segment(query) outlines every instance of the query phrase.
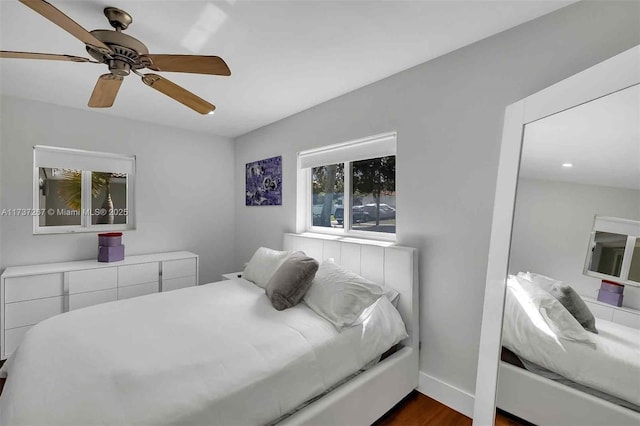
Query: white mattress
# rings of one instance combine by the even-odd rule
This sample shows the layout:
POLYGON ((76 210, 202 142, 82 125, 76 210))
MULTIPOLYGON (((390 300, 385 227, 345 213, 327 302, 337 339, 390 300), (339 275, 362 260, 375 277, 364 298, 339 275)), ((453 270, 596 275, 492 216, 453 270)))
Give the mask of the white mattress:
POLYGON ((590 334, 593 344, 562 339, 551 339, 532 324, 528 324, 521 320, 511 321, 509 317, 505 317, 505 325, 503 329, 503 345, 521 357, 575 382, 609 394, 640 407, 640 330, 599 319, 596 324, 599 334, 590 334))
POLYGON ((54 317, 35 326, 26 334, 19 348, 1 370, 8 378, 0 400, 0 419, 2 424, 83 424, 186 424, 256 425, 270 422, 360 369, 369 361, 359 345, 364 333, 362 325, 338 333, 333 326, 302 304, 284 311, 275 311, 261 289, 243 279, 216 283, 95 306, 54 317))

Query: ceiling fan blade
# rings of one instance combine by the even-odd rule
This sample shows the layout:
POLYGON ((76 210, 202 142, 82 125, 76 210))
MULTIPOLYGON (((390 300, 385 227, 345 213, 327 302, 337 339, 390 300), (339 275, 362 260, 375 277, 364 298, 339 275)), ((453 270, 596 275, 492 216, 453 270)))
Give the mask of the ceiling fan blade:
POLYGON ((156 74, 146 74, 142 76, 142 81, 147 85, 155 89, 179 102, 201 114, 207 114, 211 113, 215 110, 215 106, 174 83, 156 74))
POLYGON ((160 54, 147 54, 142 56, 144 62, 149 62, 147 68, 157 71, 190 73, 218 75, 227 76, 231 75, 231 71, 223 59, 217 56, 182 55, 160 54))
POLYGON ((100 76, 95 86, 88 104, 89 107, 96 108, 107 108, 112 106, 114 102, 124 77, 114 75, 110 73, 100 76))
POLYGON ((99 40, 81 26, 48 2, 41 0, 19 0, 24 4, 51 21, 84 43, 95 48, 104 54, 112 54, 113 52, 108 46, 99 40))
POLYGON ((65 61, 98 63, 97 61, 93 61, 87 58, 74 56, 70 55, 60 54, 35 53, 29 52, 3 51, 0 51, 0 58, 28 59, 55 60, 65 61))

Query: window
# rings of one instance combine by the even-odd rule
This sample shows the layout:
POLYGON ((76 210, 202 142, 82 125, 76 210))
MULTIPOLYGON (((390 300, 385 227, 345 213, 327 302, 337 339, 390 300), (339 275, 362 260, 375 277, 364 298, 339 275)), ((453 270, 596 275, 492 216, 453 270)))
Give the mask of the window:
POLYGON ((640 222, 636 221, 609 217, 596 216, 585 263, 584 275, 607 279, 626 284, 640 286, 640 222))
POLYGON ((135 156, 129 156, 36 145, 34 149, 34 213, 34 233, 94 232, 98 231, 134 229, 134 202, 135 156))
POLYGON ((311 231, 337 234, 374 235, 378 238, 394 238, 396 231, 396 133, 388 133, 354 141, 319 148, 299 153, 299 186, 304 190, 298 192, 298 197, 306 201, 298 203, 299 228, 311 231))

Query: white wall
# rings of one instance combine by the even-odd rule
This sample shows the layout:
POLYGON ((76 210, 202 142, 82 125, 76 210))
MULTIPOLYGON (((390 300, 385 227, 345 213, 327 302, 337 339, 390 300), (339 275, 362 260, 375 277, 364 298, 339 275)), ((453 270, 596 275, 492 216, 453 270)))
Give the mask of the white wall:
MULTIPOLYGON (((541 273, 570 283, 580 295, 596 298, 600 280, 582 274, 595 215, 610 216, 640 221, 640 191, 636 190, 542 180, 520 179, 518 185, 509 270, 511 274, 524 271, 541 273)), ((624 305, 640 309, 640 289, 626 285, 624 295, 624 305)))
POLYGON ((236 139, 236 267, 240 268, 259 245, 281 248, 282 233, 295 231, 296 153, 301 150, 394 130, 398 131, 397 176, 397 215, 398 243, 419 248, 420 253, 421 309, 421 367, 423 383, 436 389, 440 380, 464 400, 462 410, 469 412, 469 401, 474 389, 491 221, 504 110, 506 106, 571 75, 640 43, 640 3, 581 2, 365 87, 245 135, 236 139), (277 155, 283 155, 283 207, 244 207, 244 163, 277 155))
MULTIPOLYGON (((127 255, 177 250, 189 250, 201 255, 200 281, 205 283, 218 279, 220 274, 233 270, 234 220, 233 198, 234 154, 233 142, 227 138, 217 137, 80 110, 8 97, 1 97, 2 126, 0 132, 0 208, 32 208, 32 146, 38 144, 137 155, 136 196, 137 231, 125 231, 123 238, 127 255)), ((5 217, 0 217, 2 261, 0 267, 95 258, 97 249, 96 233, 65 235, 32 235, 32 217, 5 217)))

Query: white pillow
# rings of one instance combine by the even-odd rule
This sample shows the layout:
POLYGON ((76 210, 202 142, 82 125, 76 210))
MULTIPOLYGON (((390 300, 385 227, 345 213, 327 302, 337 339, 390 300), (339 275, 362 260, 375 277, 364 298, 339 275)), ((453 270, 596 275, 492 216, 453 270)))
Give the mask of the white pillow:
POLYGON ((517 275, 518 278, 523 278, 537 285, 541 288, 550 293, 554 286, 561 281, 559 281, 544 275, 527 272, 519 272, 517 275))
POLYGON ((510 333, 517 339, 534 340, 533 334, 538 334, 542 333, 541 338, 550 338, 554 341, 558 338, 579 342, 594 343, 589 334, 565 307, 552 295, 523 277, 508 276, 507 291, 505 304, 504 327, 503 333, 507 339, 510 333))
POLYGON ((253 282, 257 285, 263 288, 266 288, 268 282, 281 265, 289 256, 292 253, 288 251, 278 251, 263 247, 259 247, 256 251, 246 266, 243 273, 243 278, 253 282))
POLYGON ((382 296, 386 295, 390 298, 398 294, 393 290, 387 289, 368 280, 355 273, 346 270, 329 258, 321 264, 317 272, 310 288, 305 295, 303 300, 315 312, 329 321, 340 331, 343 327, 353 325, 364 310, 371 305, 382 296))
POLYGON ((354 323, 354 327, 362 327, 362 331, 358 334, 360 338, 359 352, 358 357, 362 365, 363 364, 375 359, 385 352, 393 346, 408 337, 404 323, 399 313, 393 306, 387 297, 380 297, 378 300, 364 310, 354 323))

